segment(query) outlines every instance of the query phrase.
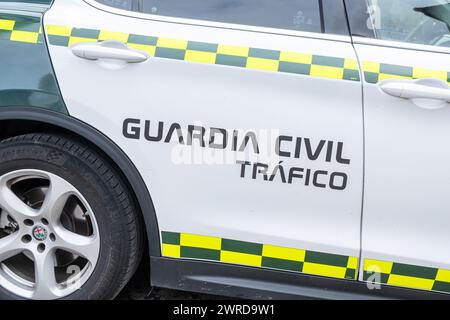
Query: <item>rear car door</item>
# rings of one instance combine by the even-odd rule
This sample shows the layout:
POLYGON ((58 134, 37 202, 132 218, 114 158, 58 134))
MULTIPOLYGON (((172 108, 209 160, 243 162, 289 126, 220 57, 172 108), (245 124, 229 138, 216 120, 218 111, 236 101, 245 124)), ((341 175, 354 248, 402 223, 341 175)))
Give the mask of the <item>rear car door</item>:
POLYGON ((347 0, 347 6, 356 50, 364 72, 365 156, 365 183, 362 240, 362 271, 359 279, 398 286, 445 292, 450 292, 450 232, 450 199, 448 190, 450 154, 448 147, 450 136, 449 118, 450 72, 450 4, 448 0, 417 0, 405 1, 389 0, 367 1, 347 0))
POLYGON ((147 184, 153 199, 161 232, 162 255, 168 257, 197 259, 279 269, 336 278, 356 279, 360 242, 363 153, 362 102, 360 73, 346 24, 343 2, 331 0, 236 1, 164 1, 101 1, 116 8, 95 1, 57 0, 44 17, 45 31, 51 56, 64 100, 71 115, 97 128, 121 147, 136 165, 147 184))

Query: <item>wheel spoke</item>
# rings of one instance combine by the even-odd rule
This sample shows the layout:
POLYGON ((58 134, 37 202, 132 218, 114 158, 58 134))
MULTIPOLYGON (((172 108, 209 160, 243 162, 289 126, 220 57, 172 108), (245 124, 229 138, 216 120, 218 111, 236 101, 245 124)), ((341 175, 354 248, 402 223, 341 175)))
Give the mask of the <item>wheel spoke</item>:
POLYGON ((35 281, 34 295, 34 299, 44 300, 48 300, 58 298, 59 296, 57 293, 59 289, 57 287, 55 272, 55 261, 54 252, 55 251, 51 250, 40 253, 36 252, 33 253, 34 259, 35 281))
POLYGON ((20 199, 17 196, 6 184, 3 180, 0 183, 0 207, 10 215, 17 221, 19 222, 31 217, 35 217, 38 213, 38 212, 26 204, 20 199))
POLYGON ((0 262, 2 262, 24 251, 24 249, 25 249, 20 240, 18 235, 17 233, 4 237, 0 239, 0 262))
POLYGON ((69 198, 75 191, 74 187, 64 180, 54 175, 50 175, 50 185, 45 197, 43 204, 39 211, 39 215, 47 217, 56 222, 60 216, 69 198))
POLYGON ((81 256, 89 261, 91 265, 95 265, 97 261, 98 256, 100 247, 99 239, 95 236, 84 236, 71 232, 61 226, 55 229, 56 238, 55 247, 81 256))

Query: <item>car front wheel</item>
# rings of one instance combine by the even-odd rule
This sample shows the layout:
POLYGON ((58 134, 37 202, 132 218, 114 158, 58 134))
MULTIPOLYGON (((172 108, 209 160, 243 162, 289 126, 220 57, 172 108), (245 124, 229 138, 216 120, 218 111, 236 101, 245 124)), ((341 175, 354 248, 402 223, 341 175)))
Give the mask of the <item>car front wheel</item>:
POLYGON ((144 244, 139 213, 136 208, 133 198, 119 172, 98 152, 81 141, 60 134, 29 134, 11 138, 0 142, 0 299, 33 299, 40 300, 63 299, 112 299, 118 294, 134 273, 140 261, 144 244))

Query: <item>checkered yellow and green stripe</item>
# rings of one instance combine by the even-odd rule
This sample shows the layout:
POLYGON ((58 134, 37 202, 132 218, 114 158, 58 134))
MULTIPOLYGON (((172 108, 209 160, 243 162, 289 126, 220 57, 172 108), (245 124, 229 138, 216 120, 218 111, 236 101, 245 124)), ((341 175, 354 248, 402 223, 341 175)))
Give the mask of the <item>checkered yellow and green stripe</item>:
POLYGON ((450 84, 450 71, 435 70, 416 67, 397 65, 382 63, 367 61, 363 61, 362 66, 365 80, 369 83, 375 84, 383 80, 396 78, 401 79, 409 79, 434 78, 442 80, 450 84))
POLYGON ((202 63, 244 68, 304 75, 343 80, 360 81, 358 64, 356 60, 350 59, 304 53, 263 49, 239 46, 183 40, 152 36, 131 34, 101 30, 86 29, 67 26, 47 25, 46 30, 50 44, 60 46, 69 46, 81 42, 94 42, 108 40, 118 40, 133 48, 145 51, 151 56, 155 57, 202 63))
POLYGON ((4 19, 0 17, 0 40, 37 44, 43 44, 43 35, 39 19, 22 19, 20 20, 4 19))
POLYGON ((349 256, 276 246, 221 238, 208 236, 183 233, 169 232, 162 232, 162 255, 165 257, 207 260, 233 264, 290 271, 314 275, 337 278, 354 280, 357 278, 358 258, 349 256))
POLYGON ((436 268, 405 264, 387 261, 365 259, 364 262, 363 281, 376 282, 383 284, 417 289, 450 293, 450 270, 436 268))

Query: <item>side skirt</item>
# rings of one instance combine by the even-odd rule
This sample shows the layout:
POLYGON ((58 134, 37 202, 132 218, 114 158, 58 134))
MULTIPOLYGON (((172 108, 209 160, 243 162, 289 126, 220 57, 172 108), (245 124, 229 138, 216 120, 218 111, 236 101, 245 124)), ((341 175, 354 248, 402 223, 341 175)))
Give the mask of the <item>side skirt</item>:
POLYGON ((365 282, 326 278, 267 269, 263 269, 204 261, 174 259, 159 257, 151 257, 151 282, 152 286, 179 290, 249 299, 330 299, 335 300, 350 299, 354 300, 369 299, 450 299, 449 295, 387 286, 383 286, 379 289, 369 290, 365 282))

